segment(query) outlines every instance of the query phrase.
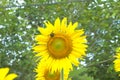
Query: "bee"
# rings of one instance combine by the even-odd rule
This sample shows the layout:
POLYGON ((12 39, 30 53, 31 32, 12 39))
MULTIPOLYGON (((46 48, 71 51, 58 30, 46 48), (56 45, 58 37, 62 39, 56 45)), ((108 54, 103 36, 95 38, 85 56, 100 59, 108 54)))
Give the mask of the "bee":
POLYGON ((54 33, 52 31, 50 34, 51 39, 53 36, 54 38, 54 33))

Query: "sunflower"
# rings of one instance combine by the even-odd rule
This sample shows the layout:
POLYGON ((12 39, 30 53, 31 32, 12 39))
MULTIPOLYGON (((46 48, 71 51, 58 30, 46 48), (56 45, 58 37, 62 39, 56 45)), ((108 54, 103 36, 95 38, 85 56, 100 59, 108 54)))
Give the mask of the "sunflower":
POLYGON ((119 72, 120 70, 120 47, 116 49, 116 57, 115 55, 116 58, 113 63, 114 63, 114 67, 116 72, 119 72))
POLYGON ((18 76, 15 74, 13 72, 12 74, 8 74, 9 71, 9 68, 0 68, 0 80, 12 80, 18 76), (8 74, 8 75, 7 74, 8 74))
POLYGON ((57 18, 54 23, 54 25, 49 22, 50 21, 46 22, 45 23, 46 27, 45 28, 41 27, 40 27, 37 29, 41 32, 40 33, 39 35, 36 35, 35 39, 37 42, 37 43, 33 48, 34 52, 38 53, 36 55, 36 56, 40 56, 40 58, 44 63, 45 61, 49 69, 51 69, 52 72, 61 71, 62 69, 66 70, 65 69, 69 70, 67 69, 73 70, 72 65, 78 66, 79 64, 79 59, 86 55, 85 52, 87 47, 86 42, 87 44, 86 36, 84 34, 84 30, 82 29, 76 29, 78 25, 78 22, 75 22, 73 25, 71 21, 67 26, 67 18, 63 18, 63 19, 61 22, 59 18, 57 18))
MULTIPOLYGON (((47 67, 45 63, 41 62, 39 62, 36 69, 35 70, 36 74, 37 72, 36 76, 36 79, 34 80, 60 80, 60 72, 58 71, 52 73, 47 67)), ((64 80, 67 80, 69 72, 70 71, 66 71, 65 69, 63 76, 64 74, 64 80)))

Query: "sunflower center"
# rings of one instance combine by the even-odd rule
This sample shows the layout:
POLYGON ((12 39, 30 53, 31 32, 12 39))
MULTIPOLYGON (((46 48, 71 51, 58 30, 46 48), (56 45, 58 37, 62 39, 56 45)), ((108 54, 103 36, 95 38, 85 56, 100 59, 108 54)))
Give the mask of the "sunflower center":
POLYGON ((49 39, 47 47, 48 47, 49 54, 55 58, 63 58, 67 56, 68 56, 72 49, 71 41, 67 35, 57 34, 55 34, 54 37, 50 37, 50 39, 49 39))
POLYGON ((51 73, 47 70, 47 72, 46 70, 44 74, 45 80, 60 80, 60 73, 59 72, 51 73))

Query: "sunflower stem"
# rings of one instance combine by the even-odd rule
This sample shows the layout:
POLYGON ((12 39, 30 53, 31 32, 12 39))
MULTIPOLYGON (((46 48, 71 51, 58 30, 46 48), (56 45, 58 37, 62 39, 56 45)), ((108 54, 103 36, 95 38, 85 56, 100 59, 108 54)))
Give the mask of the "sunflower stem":
POLYGON ((62 68, 60 75, 60 80, 64 80, 64 70, 62 68))

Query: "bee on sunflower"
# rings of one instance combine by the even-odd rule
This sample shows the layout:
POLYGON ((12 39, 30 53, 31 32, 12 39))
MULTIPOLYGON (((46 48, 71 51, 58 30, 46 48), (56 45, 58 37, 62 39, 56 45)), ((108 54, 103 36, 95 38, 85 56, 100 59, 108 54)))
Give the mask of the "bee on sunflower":
POLYGON ((35 40, 37 41, 36 45, 33 48, 34 52, 36 52, 36 56, 39 56, 41 61, 41 62, 45 62, 48 69, 51 70, 52 73, 55 72, 63 70, 72 70, 73 68, 72 64, 73 65, 78 66, 80 62, 79 63, 79 59, 82 59, 86 54, 86 48, 88 47, 86 43, 87 43, 86 36, 84 34, 84 30, 82 29, 76 29, 78 26, 78 22, 72 23, 71 21, 68 25, 67 22, 67 18, 63 18, 61 21, 58 17, 53 24, 48 21, 49 22, 45 22, 46 28, 40 27, 38 29, 40 32, 41 33, 35 36, 35 40))

